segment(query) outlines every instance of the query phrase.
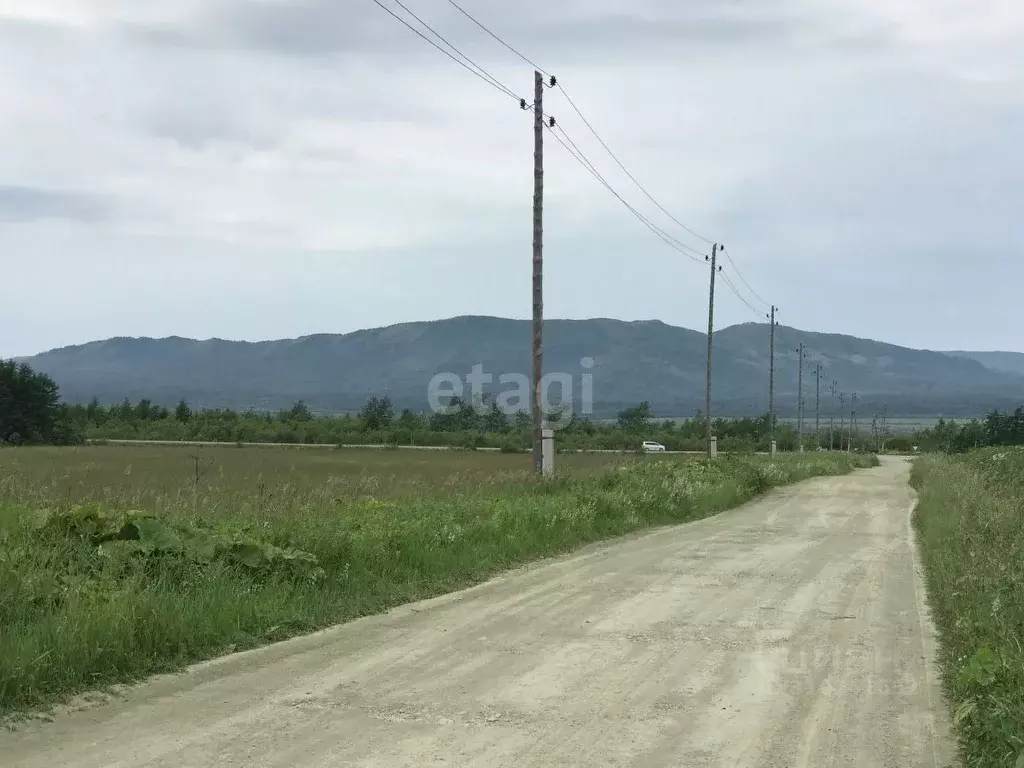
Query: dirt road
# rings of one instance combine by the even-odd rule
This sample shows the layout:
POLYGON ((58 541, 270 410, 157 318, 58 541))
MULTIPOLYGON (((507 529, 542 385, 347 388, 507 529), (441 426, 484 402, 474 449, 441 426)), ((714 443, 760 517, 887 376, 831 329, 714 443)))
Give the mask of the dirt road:
POLYGON ((587 549, 574 556, 527 568, 472 589, 302 638, 196 667, 185 675, 160 678, 130 691, 126 697, 0 734, 0 764, 8 768, 413 766, 855 766, 951 766, 954 751, 932 661, 933 644, 908 526, 912 500, 905 461, 890 460, 879 469, 803 483, 716 518, 587 549))

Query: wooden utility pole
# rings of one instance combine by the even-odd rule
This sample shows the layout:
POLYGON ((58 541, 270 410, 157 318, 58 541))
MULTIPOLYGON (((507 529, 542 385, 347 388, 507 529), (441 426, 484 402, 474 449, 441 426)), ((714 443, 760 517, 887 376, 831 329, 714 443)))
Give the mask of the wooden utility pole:
POLYGON ((850 424, 850 434, 847 453, 852 452, 852 443, 856 427, 856 406, 858 398, 856 391, 851 397, 852 408, 850 424))
POLYGON ((820 386, 821 366, 820 363, 816 365, 816 400, 815 423, 815 449, 820 448, 820 386))
POLYGON ((532 341, 533 365, 533 458, 534 470, 538 475, 543 473, 542 347, 543 315, 543 135, 544 123, 543 100, 544 83, 542 74, 535 70, 534 133, 534 188, 533 211, 533 271, 532 282, 533 304, 532 341))
POLYGON ((798 424, 798 449, 801 453, 804 447, 803 444, 803 409, 804 401, 803 397, 802 380, 804 353, 804 343, 801 342, 798 349, 798 416, 797 420, 798 424))
POLYGON ((831 451, 835 449, 834 442, 834 414, 835 410, 834 403, 834 399, 836 394, 838 382, 834 380, 830 387, 830 393, 831 397, 830 406, 830 419, 829 442, 829 450, 831 451))
POLYGON ((769 451, 771 441, 774 440, 775 413, 774 404, 774 352, 775 330, 776 324, 775 315, 777 308, 772 304, 770 319, 770 360, 769 383, 769 423, 768 427, 769 435, 769 451))
POLYGON ((720 245, 714 243, 710 260, 711 269, 710 278, 707 347, 706 394, 706 406, 705 410, 706 426, 706 447, 708 458, 712 458, 712 433, 711 410, 712 364, 713 333, 714 325, 714 304, 715 282, 717 267, 717 253, 720 245))
POLYGON ((881 439, 880 452, 884 453, 887 434, 887 404, 883 406, 883 411, 881 427, 881 439))
POLYGON ((839 450, 843 451, 843 443, 845 431, 845 393, 840 392, 839 396, 840 402, 840 409, 841 421, 839 435, 840 439, 839 446, 839 450))

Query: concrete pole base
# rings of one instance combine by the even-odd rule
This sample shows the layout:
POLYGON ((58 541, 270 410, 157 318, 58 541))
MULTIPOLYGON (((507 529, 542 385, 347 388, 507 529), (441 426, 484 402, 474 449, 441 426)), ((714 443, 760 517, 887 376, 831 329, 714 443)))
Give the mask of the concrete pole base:
POLYGON ((542 429, 542 473, 546 476, 553 474, 554 470, 554 431, 550 429, 542 429))

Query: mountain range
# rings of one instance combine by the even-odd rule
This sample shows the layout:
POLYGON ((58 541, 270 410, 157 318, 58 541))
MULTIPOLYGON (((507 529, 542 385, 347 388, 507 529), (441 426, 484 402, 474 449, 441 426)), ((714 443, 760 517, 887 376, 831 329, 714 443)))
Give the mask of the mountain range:
MULTIPOLYGON (((436 321, 408 323, 344 334, 319 334, 295 339, 255 342, 170 338, 115 338, 56 349, 23 360, 55 379, 66 402, 85 402, 95 397, 106 403, 145 398, 171 406, 183 398, 195 407, 282 409, 301 399, 320 413, 355 411, 372 395, 387 395, 398 408, 426 409, 428 384, 435 373, 448 372, 464 377, 476 365, 493 375, 531 372, 531 322, 476 315, 436 321)), ((851 409, 850 393, 858 393, 857 410, 907 416, 976 415, 994 408, 1012 408, 1024 402, 1024 354, 1008 352, 942 352, 912 349, 847 335, 816 333, 779 325, 776 330, 775 359, 776 410, 782 415, 797 409, 798 344, 805 344, 804 400, 811 413, 819 391, 824 412, 831 403, 831 382, 838 381, 851 409), (821 366, 820 390, 815 372, 821 366)), ((582 374, 592 374, 594 416, 602 418, 646 399, 658 416, 688 416, 704 408, 707 334, 654 320, 630 322, 610 319, 546 320, 544 327, 544 371, 568 373, 574 381, 576 402, 580 402, 582 374), (582 367, 583 358, 593 359, 593 368, 582 367)), ((760 414, 767 410, 769 371, 769 325, 749 323, 717 330, 713 348, 713 414, 734 416, 760 414)), ((492 392, 511 388, 495 384, 492 392)))

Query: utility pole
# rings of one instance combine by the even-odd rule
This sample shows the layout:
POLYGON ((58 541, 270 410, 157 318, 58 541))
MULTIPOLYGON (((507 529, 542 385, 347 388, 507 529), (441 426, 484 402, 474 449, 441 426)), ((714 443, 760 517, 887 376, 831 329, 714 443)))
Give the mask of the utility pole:
POLYGON ((798 427, 797 431, 798 435, 798 450, 802 453, 804 449, 803 442, 803 408, 804 404, 802 384, 802 379, 804 355, 804 343, 801 342, 798 349, 798 419, 798 427))
POLYGON ((882 407, 882 446, 878 453, 884 454, 886 451, 886 439, 889 435, 889 428, 888 424, 889 408, 888 403, 887 405, 882 407))
POLYGON ((835 413, 834 401, 838 383, 834 379, 830 386, 830 415, 829 438, 829 450, 834 451, 834 411, 835 413))
POLYGON ((819 362, 816 366, 816 400, 815 423, 815 437, 816 451, 820 446, 820 387, 821 365, 819 362))
POLYGON ((712 359, 715 280, 717 268, 717 252, 720 244, 714 243, 710 260, 711 269, 710 280, 707 343, 706 399, 706 406, 705 410, 707 450, 708 458, 712 457, 711 393, 712 381, 712 359))
POLYGON ((852 452, 852 442, 854 437, 856 426, 856 406, 858 398, 856 391, 851 396, 852 407, 850 425, 850 436, 848 444, 848 453, 852 452))
POLYGON ((772 304, 770 319, 770 361, 769 384, 769 423, 768 427, 769 435, 769 451, 771 451, 771 443, 774 439, 775 413, 774 406, 774 352, 775 330, 776 324, 775 315, 777 308, 772 304))
POLYGON ((544 83, 542 74, 535 70, 534 133, 534 187, 533 210, 533 274, 532 278, 533 300, 532 342, 533 362, 533 461, 535 473, 542 474, 544 465, 543 448, 542 371, 543 289, 543 133, 544 123, 543 100, 544 83))
POLYGON ((840 405, 840 409, 841 421, 839 435, 840 439, 839 444, 839 450, 843 451, 843 443, 845 431, 845 393, 841 392, 839 393, 840 405))

